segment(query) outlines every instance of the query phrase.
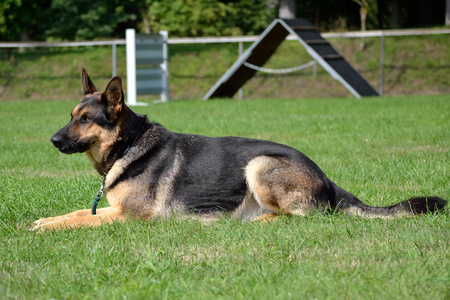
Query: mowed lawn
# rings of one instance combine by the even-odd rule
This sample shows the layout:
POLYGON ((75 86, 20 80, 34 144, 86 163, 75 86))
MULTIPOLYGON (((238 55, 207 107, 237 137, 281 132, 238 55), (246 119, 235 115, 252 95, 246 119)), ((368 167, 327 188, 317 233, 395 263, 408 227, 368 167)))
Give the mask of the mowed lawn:
MULTIPOLYGON (((84 154, 62 155, 48 141, 52 134, 69 121, 69 114, 76 102, 39 101, 35 102, 0 102, 0 299, 450 299, 450 211, 448 207, 442 214, 389 220, 359 218, 336 214, 283 218, 268 224, 253 222, 242 224, 236 221, 225 219, 208 226, 192 220, 171 219, 166 221, 145 222, 138 220, 92 228, 36 233, 29 231, 32 222, 38 218, 62 214, 89 207, 103 179, 95 173, 84 154)), ((152 105, 134 109, 174 131, 216 136, 231 135, 270 140, 295 147, 313 159, 331 179, 370 205, 384 206, 418 195, 437 195, 450 200, 450 95, 359 99, 256 100, 242 101, 219 100, 207 102, 191 101, 152 105)), ((106 199, 102 199, 100 207, 108 205, 106 199)))

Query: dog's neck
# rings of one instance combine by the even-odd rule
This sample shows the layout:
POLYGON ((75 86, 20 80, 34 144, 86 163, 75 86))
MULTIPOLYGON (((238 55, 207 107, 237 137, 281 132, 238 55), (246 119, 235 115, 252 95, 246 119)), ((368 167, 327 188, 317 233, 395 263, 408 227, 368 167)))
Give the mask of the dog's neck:
POLYGON ((123 105, 123 110, 117 121, 115 130, 107 139, 112 142, 103 142, 93 146, 90 150, 86 151, 86 154, 91 163, 101 176, 105 176, 117 160, 121 158, 137 141, 142 136, 147 119, 145 115, 139 115, 135 113, 125 105, 123 105))

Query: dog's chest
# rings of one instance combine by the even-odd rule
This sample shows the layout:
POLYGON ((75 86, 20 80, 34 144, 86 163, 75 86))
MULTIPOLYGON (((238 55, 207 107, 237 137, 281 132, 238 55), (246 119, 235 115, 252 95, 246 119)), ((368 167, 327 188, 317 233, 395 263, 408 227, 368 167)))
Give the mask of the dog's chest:
POLYGON ((175 156, 171 164, 165 165, 162 172, 157 172, 154 170, 159 169, 158 164, 154 164, 150 162, 144 163, 145 167, 138 171, 134 165, 132 168, 130 159, 125 158, 117 160, 106 176, 105 181, 106 197, 111 207, 118 211, 137 217, 150 219, 157 216, 167 217, 172 214, 174 210, 182 210, 182 207, 173 207, 171 201, 173 198, 173 186, 180 167, 180 157, 175 156))
POLYGON ((120 182, 118 181, 120 177, 124 171, 125 162, 121 159, 119 159, 108 172, 105 178, 104 184, 106 191, 106 195, 109 205, 117 210, 122 211, 122 207, 121 203, 123 198, 126 198, 129 191, 128 185, 124 182, 120 182))

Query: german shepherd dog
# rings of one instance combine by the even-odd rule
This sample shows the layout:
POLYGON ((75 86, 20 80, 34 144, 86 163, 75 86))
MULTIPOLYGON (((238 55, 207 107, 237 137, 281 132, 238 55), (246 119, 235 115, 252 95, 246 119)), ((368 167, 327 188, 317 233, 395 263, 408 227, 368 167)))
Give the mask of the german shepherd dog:
POLYGON ((104 177, 103 183, 109 207, 98 209, 94 215, 90 209, 80 210, 61 216, 42 219, 35 222, 33 229, 97 226, 104 223, 121 222, 129 218, 142 218, 148 220, 173 216, 196 217, 206 222, 224 215, 242 220, 269 220, 279 215, 305 215, 312 211, 339 211, 352 215, 380 218, 407 216, 439 211, 446 205, 447 201, 438 197, 423 197, 413 198, 388 207, 373 207, 366 205, 353 195, 332 182, 312 160, 302 153, 288 146, 267 141, 233 137, 220 137, 214 138, 197 135, 173 133, 156 122, 148 122, 146 116, 135 113, 125 104, 120 77, 113 77, 103 93, 99 93, 83 67, 81 79, 83 98, 71 113, 71 121, 52 136, 51 142, 64 154, 85 153, 95 169, 104 177))

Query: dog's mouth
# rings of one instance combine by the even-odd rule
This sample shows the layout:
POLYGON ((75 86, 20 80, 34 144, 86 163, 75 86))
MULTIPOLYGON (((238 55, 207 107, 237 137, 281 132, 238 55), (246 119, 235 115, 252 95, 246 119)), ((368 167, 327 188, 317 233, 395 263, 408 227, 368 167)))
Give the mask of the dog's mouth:
POLYGON ((85 142, 77 142, 69 140, 67 140, 59 136, 56 135, 51 138, 51 141, 56 148, 62 153, 67 154, 81 153, 87 151, 93 143, 85 142))
POLYGON ((80 148, 76 143, 72 142, 70 142, 70 143, 63 146, 58 147, 56 146, 60 152, 66 154, 70 154, 82 152, 80 148))

